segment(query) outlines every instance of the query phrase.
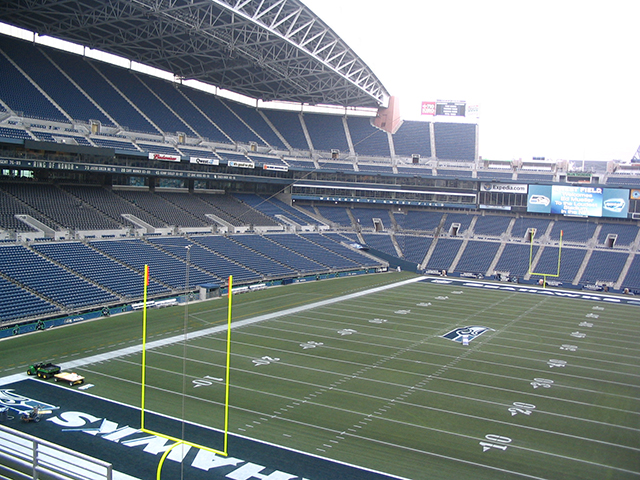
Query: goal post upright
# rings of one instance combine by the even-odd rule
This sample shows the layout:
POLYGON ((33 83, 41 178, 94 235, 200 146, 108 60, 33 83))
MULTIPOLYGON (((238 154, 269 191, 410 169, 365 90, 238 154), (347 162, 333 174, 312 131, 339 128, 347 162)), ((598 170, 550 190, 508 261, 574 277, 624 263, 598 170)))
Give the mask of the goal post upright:
POLYGON ((146 377, 146 341, 147 333, 146 335, 147 321, 147 294, 148 282, 149 268, 148 264, 145 264, 144 269, 143 305, 143 321, 142 344, 142 357, 141 364, 142 362, 141 391, 141 430, 144 430, 145 395, 146 377))
POLYGON ((534 275, 543 277, 543 287, 546 287, 547 277, 552 277, 556 278, 559 277, 560 273, 561 256, 563 236, 563 230, 560 231, 559 245, 557 265, 557 270, 555 274, 549 273, 540 273, 532 272, 531 270, 533 258, 533 246, 534 234, 531 235, 530 245, 530 249, 529 266, 528 272, 530 276, 534 275))
POLYGON ((230 363, 231 332, 232 306, 232 288, 233 276, 230 274, 228 281, 228 298, 227 333, 226 369, 225 388, 225 398, 224 431, 224 442, 223 451, 227 454, 228 436, 228 425, 229 409, 230 363))
MULTIPOLYGON (((145 427, 146 374, 147 326, 147 289, 149 281, 149 267, 145 264, 144 273, 143 306, 142 359, 141 360, 142 367, 141 380, 141 424, 140 431, 152 435, 174 442, 174 443, 165 453, 161 459, 157 472, 157 478, 160 479, 160 472, 165 459, 170 450, 176 446, 181 444, 211 452, 218 455, 224 456, 228 456, 228 450, 229 403, 230 379, 230 362, 232 307, 232 276, 229 276, 228 291, 227 339, 226 342, 226 368, 225 389, 224 416, 223 449, 219 450, 182 439, 149 429, 145 427)), ((182 422, 186 421, 183 417, 182 422)))

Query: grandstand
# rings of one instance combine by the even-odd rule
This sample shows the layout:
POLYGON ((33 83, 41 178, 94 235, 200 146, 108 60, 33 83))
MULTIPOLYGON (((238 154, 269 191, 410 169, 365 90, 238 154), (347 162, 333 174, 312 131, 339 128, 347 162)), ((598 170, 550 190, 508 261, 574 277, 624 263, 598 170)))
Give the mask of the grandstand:
MULTIPOLYGON (((536 285, 542 273, 554 275, 554 286, 568 291, 601 290, 622 295, 640 293, 640 180, 638 167, 611 162, 589 172, 574 171, 568 163, 535 160, 490 161, 478 157, 479 130, 472 120, 403 121, 394 131, 377 121, 388 105, 389 93, 362 62, 367 79, 356 85, 326 58, 286 65, 285 71, 305 70, 301 78, 272 78, 260 55, 226 65, 231 46, 220 46, 222 61, 199 72, 204 62, 197 51, 172 64, 155 56, 162 43, 150 42, 149 65, 172 70, 173 81, 21 39, 0 35, 0 293, 0 326, 5 330, 44 324, 48 327, 135 310, 143 298, 145 265, 151 267, 147 292, 151 300, 205 299, 205 288, 226 289, 230 275, 236 288, 269 287, 355 275, 376 274, 398 268, 422 274, 536 285), (584 213, 554 208, 573 189, 592 196, 599 209, 584 213), (256 98, 299 102, 294 109, 276 109, 223 97, 220 88, 256 98), (215 89, 195 88, 188 79, 198 79, 215 89), (340 105, 326 111, 306 107, 319 104, 340 105)), ((132 44, 123 51, 116 40, 105 40, 104 49, 136 61, 147 57, 132 44)), ((38 25, 8 11, 2 20, 36 30, 38 25)), ((92 32, 79 29, 80 38, 62 38, 90 43, 92 32)), ((343 48, 344 61, 354 52, 334 38, 343 48)))

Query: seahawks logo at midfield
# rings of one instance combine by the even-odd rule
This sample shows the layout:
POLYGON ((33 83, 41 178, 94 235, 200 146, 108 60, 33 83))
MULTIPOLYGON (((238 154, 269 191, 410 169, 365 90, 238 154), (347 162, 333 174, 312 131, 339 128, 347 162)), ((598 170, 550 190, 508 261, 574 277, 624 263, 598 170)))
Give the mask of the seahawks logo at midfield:
POLYGON ((487 327, 481 326, 468 326, 466 327, 458 327, 443 335, 441 337, 454 341, 462 343, 465 339, 468 342, 488 331, 493 331, 493 329, 487 327))

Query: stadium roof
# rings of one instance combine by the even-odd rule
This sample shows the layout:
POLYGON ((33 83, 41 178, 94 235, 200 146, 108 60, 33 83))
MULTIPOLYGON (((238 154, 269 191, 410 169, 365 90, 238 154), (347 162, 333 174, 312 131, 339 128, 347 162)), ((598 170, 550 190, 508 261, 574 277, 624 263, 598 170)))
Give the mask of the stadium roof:
POLYGON ((359 107, 376 107, 386 104, 389 94, 367 65, 329 27, 298 0, 0 0, 0 21, 44 35, 58 38, 117 55, 150 66, 164 70, 184 79, 194 79, 257 99, 359 107))

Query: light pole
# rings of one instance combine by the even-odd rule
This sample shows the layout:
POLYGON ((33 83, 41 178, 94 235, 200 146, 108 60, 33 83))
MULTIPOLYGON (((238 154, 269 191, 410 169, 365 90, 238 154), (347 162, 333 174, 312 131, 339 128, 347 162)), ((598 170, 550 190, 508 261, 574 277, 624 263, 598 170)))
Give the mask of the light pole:
MULTIPOLYGON (((189 291, 190 286, 189 279, 190 251, 191 251, 192 244, 185 245, 186 251, 185 291, 184 327, 183 348, 183 372, 182 410, 182 442, 185 438, 185 408, 186 386, 187 374, 186 370, 188 326, 188 313, 189 291)), ((181 466, 181 476, 182 474, 183 464, 181 466)), ((184 448, 183 444, 182 448, 184 448)))

